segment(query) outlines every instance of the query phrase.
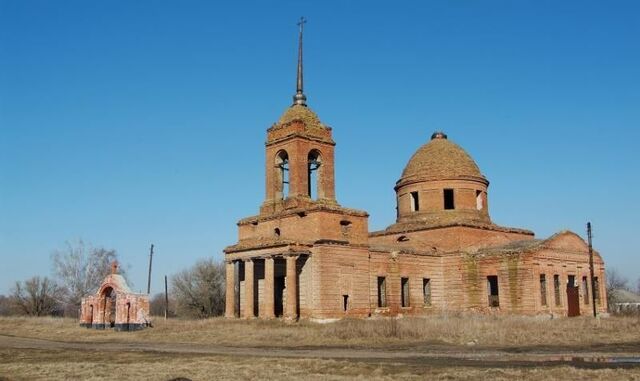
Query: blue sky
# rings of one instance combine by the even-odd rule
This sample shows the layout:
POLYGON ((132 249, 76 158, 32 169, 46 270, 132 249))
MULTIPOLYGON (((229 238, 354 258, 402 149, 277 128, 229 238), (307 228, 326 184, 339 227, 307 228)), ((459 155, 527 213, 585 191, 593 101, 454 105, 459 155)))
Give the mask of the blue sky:
POLYGON ((393 186, 411 155, 436 130, 443 130, 473 156, 490 182, 489 210, 495 223, 532 229, 541 238, 567 228, 583 236, 588 219, 594 224, 594 243, 609 265, 633 280, 640 276, 639 244, 640 126, 640 3, 636 1, 417 1, 413 2, 341 1, 216 2, 208 1, 62 1, 0 0, 0 293, 6 293, 15 281, 35 275, 50 275, 50 253, 66 241, 81 239, 94 245, 116 249, 129 270, 136 291, 145 288, 149 244, 156 244, 153 291, 160 291, 163 274, 170 275, 205 257, 221 258, 222 248, 236 241, 236 220, 256 213, 264 195, 263 170, 265 131, 290 104, 295 89, 296 21, 302 14, 308 18, 305 37, 305 88, 309 105, 334 129, 338 202, 345 206, 368 210, 371 230, 381 229, 395 221, 393 186))

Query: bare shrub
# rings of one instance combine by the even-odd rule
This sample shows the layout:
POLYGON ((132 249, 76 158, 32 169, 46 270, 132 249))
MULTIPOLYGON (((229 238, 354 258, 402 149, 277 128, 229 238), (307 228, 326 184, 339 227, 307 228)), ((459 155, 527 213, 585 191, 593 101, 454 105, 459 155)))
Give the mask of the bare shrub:
POLYGON ((210 259, 198 261, 194 266, 175 275, 171 278, 172 292, 176 301, 176 311, 179 316, 201 318, 205 318, 223 315, 225 304, 225 268, 223 263, 218 263, 210 259))
POLYGON ((12 291, 12 299, 20 313, 32 316, 59 315, 62 309, 62 300, 63 292, 59 286, 53 281, 46 277, 42 278, 37 275, 23 282, 17 281, 12 291))
POLYGON ((619 296, 617 291, 622 290, 630 290, 629 285, 629 281, 614 268, 608 268, 606 271, 606 281, 607 303, 610 309, 613 305, 618 302, 619 296))
MULTIPOLYGON (((85 244, 81 239, 75 243, 65 242, 64 249, 53 251, 52 256, 53 272, 57 278, 61 287, 64 291, 65 295, 65 316, 76 316, 80 307, 82 298, 97 291, 103 279, 110 273, 111 265, 114 261, 117 261, 117 254, 115 250, 109 250, 99 247, 95 248, 85 244)), ((124 270, 120 270, 121 275, 125 275, 124 270)))

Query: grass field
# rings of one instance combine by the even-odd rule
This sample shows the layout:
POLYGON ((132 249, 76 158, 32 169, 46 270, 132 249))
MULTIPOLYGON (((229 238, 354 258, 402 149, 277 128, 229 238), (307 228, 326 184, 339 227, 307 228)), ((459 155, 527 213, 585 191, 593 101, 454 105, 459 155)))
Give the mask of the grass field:
POLYGON ((202 320, 170 320, 156 319, 152 329, 128 333, 82 329, 78 327, 77 321, 71 319, 10 317, 0 318, 0 334, 56 340, 67 340, 71 335, 75 341, 94 342, 116 342, 129 340, 147 342, 179 342, 226 345, 263 346, 344 346, 376 347, 393 344, 407 344, 424 343, 465 345, 470 343, 487 346, 569 346, 640 342, 640 317, 614 317, 597 320, 586 317, 567 319, 545 319, 526 317, 500 317, 477 315, 465 316, 437 316, 425 318, 386 319, 374 320, 342 320, 334 323, 322 324, 303 321, 295 324, 287 324, 280 320, 228 320, 221 318, 202 320))
POLYGON ((228 379, 392 380, 403 379, 470 380, 485 379, 500 380, 521 379, 550 380, 561 379, 640 380, 640 365, 623 367, 602 367, 597 364, 569 365, 562 363, 520 361, 530 356, 550 353, 573 356, 577 353, 591 353, 640 356, 640 318, 614 317, 597 321, 589 318, 555 319, 479 316, 472 315, 376 320, 347 320, 325 324, 306 322, 290 324, 279 321, 251 321, 216 319, 202 320, 157 320, 151 329, 131 333, 93 330, 79 327, 75 320, 48 318, 0 318, 0 352, 0 380, 69 379, 169 380, 180 376, 195 380, 228 379), (482 357, 486 355, 487 361, 466 361, 466 356, 482 357), (441 352, 450 357, 439 358, 441 352))

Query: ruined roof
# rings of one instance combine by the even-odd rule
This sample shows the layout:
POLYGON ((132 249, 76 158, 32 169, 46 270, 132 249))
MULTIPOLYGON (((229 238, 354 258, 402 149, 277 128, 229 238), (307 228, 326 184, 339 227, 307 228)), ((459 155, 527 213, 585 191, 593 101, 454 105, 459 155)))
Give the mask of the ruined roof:
POLYGON ((111 274, 111 283, 115 285, 117 290, 124 293, 132 293, 132 292, 123 276, 119 274, 111 274))
POLYGON ((544 246, 548 239, 544 240, 540 239, 530 239, 524 240, 513 241, 503 245, 486 247, 479 250, 479 253, 503 254, 516 253, 522 253, 535 250, 540 248, 544 246))
POLYGON ((287 239, 264 237, 257 237, 255 238, 245 239, 238 242, 237 244, 229 246, 224 249, 224 253, 228 253, 258 249, 264 249, 278 247, 303 247, 312 246, 314 242, 305 242, 287 239))
POLYGON ((431 140, 416 151, 409 161, 404 170, 400 181, 415 179, 438 179, 462 177, 472 177, 485 179, 476 163, 466 151, 456 144, 448 139, 446 135, 442 133, 434 133, 431 140))
POLYGON ((100 287, 97 292, 98 296, 107 288, 113 288, 116 292, 128 294, 133 294, 132 290, 129 287, 127 283, 125 278, 121 275, 112 273, 107 276, 102 282, 100 287))
POLYGON ((273 213, 248 217, 242 219, 236 224, 243 225, 259 222, 278 219, 297 214, 306 214, 318 211, 333 212, 341 214, 362 217, 369 217, 368 213, 364 211, 350 208, 345 208, 341 206, 325 202, 322 200, 317 200, 309 206, 301 208, 292 208, 286 209, 273 213))
POLYGON ((301 105, 296 104, 286 109, 275 126, 275 127, 288 125, 292 122, 297 121, 302 121, 307 129, 329 129, 320 120, 316 113, 307 106, 301 105))
POLYGON ((293 105, 286 109, 278 121, 271 126, 267 131, 267 145, 271 144, 275 144, 283 140, 295 137, 300 137, 308 139, 320 141, 330 144, 336 145, 332 138, 332 129, 321 122, 316 113, 312 111, 309 107, 302 105, 293 105))
MULTIPOLYGON (((423 220, 417 220, 406 222, 402 222, 391 225, 384 230, 371 232, 370 231, 369 236, 381 236, 390 234, 407 233, 416 231, 454 227, 466 227, 503 232, 512 233, 525 234, 533 236, 534 234, 532 231, 525 229, 501 226, 490 222, 475 220, 460 218, 460 215, 451 213, 449 219, 445 218, 439 219, 427 218, 423 220)), ((432 217, 446 214, 440 214, 433 213, 432 217)))
POLYGON ((440 255, 444 254, 435 247, 431 247, 426 250, 404 245, 403 246, 397 245, 386 245, 377 244, 368 246, 371 252, 376 252, 391 253, 396 252, 400 254, 407 254, 429 256, 434 256, 440 255))

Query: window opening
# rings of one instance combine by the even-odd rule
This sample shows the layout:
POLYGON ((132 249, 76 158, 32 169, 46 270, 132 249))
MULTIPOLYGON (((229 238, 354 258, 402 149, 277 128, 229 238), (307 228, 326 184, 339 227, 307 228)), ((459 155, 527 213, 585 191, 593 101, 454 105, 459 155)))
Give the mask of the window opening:
POLYGON ((378 307, 385 307, 387 306, 386 295, 386 278, 384 277, 378 277, 377 279, 378 303, 378 307))
POLYGON ((488 305, 491 307, 499 307, 499 297, 498 276, 487 276, 488 294, 488 305))
POLYGON ((341 220, 340 223, 341 232, 344 236, 348 236, 350 234, 352 222, 347 220, 341 220))
POLYGON ((281 236, 281 232, 279 228, 275 228, 274 231, 274 233, 275 237, 279 237, 281 236))
POLYGON ((597 305, 601 303, 600 298, 600 290, 599 279, 598 277, 594 277, 593 282, 594 284, 592 292, 594 293, 597 305))
POLYGON ((416 212, 420 210, 419 199, 419 192, 415 191, 410 193, 411 199, 411 210, 412 212, 416 212))
POLYGON ((321 161, 319 152, 313 149, 308 155, 308 196, 314 200, 319 198, 319 170, 321 165, 321 161))
POLYGON ((289 171, 290 173, 289 160, 288 155, 286 151, 282 151, 277 155, 276 162, 278 177, 278 187, 276 197, 280 199, 286 199, 289 193, 290 179, 289 171))
POLYGON ((348 309, 348 302, 349 296, 347 295, 343 295, 343 310, 345 313, 348 309))
POLYGON ((409 293, 409 279, 407 278, 401 278, 401 306, 404 307, 408 307, 410 306, 409 293))
POLYGON ((476 190, 476 206, 477 210, 482 210, 484 207, 484 203, 482 191, 478 190, 476 190))
POLYGON ((587 277, 585 276, 584 275, 582 279, 583 298, 583 302, 586 306, 587 305, 589 304, 589 293, 587 277))
POLYGON ((428 306, 431 305, 431 283, 429 278, 424 278, 423 281, 423 290, 424 304, 428 306))
POLYGON ((556 274, 555 276, 554 274, 554 290, 555 304, 556 306, 560 306, 562 305, 560 293, 560 276, 556 274))
POLYGON ((546 275, 544 274, 540 274, 540 289, 541 305, 543 306, 547 306, 547 292, 546 279, 546 275))
POLYGON ((455 209, 454 196, 454 190, 452 189, 444 189, 444 209, 446 210, 450 210, 455 209))

